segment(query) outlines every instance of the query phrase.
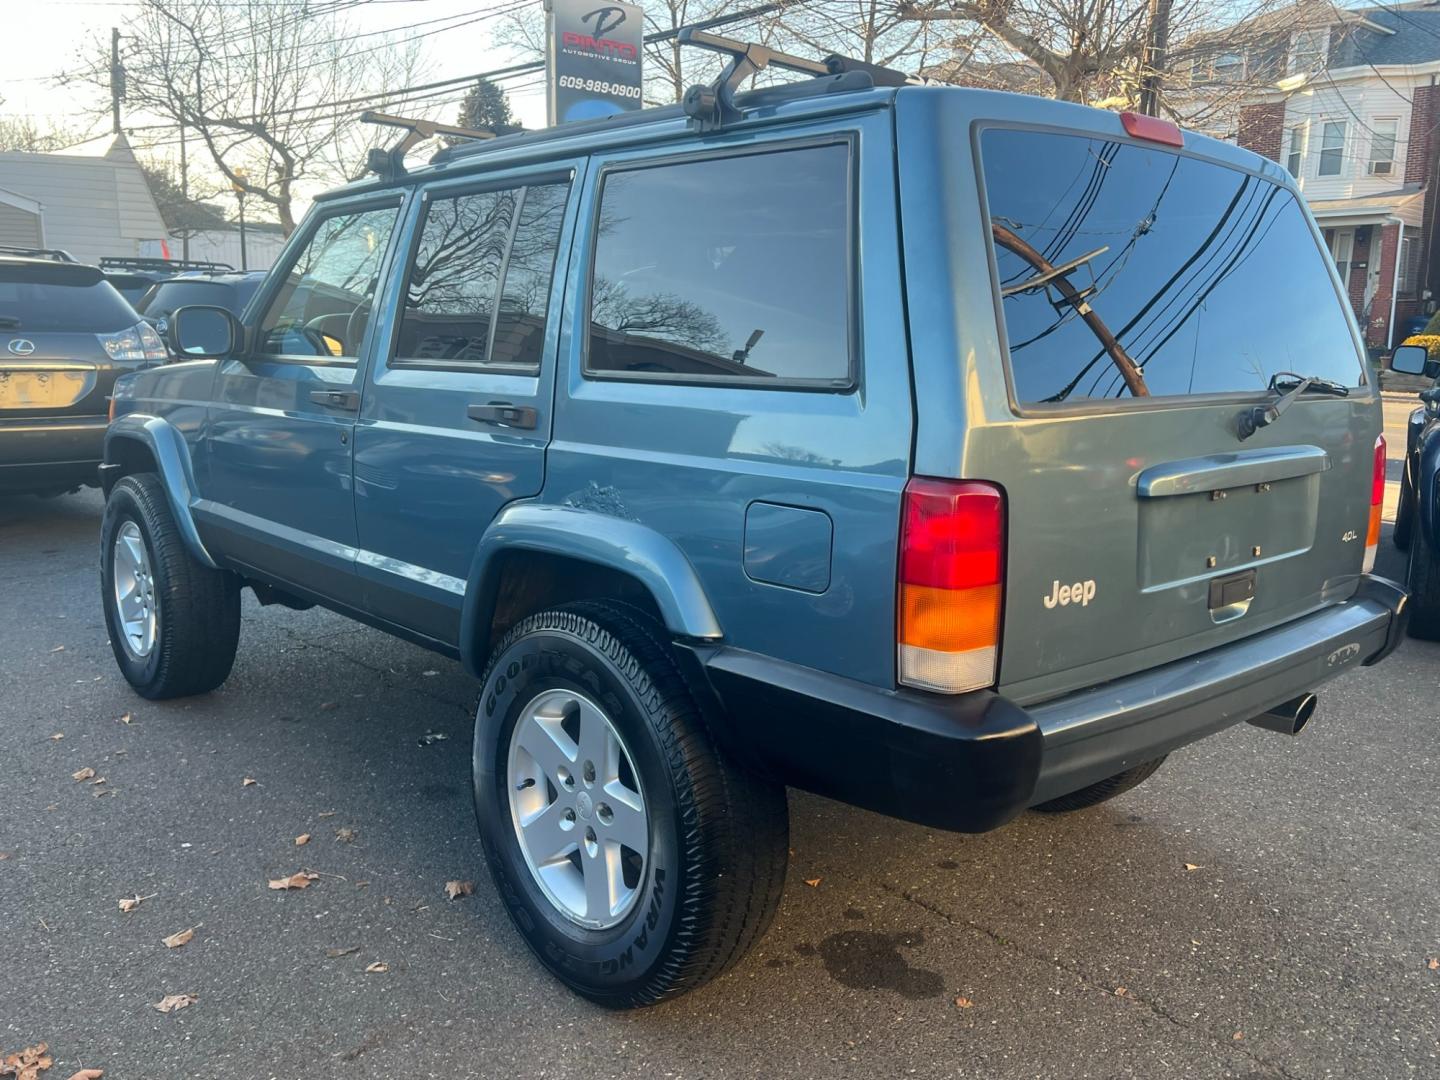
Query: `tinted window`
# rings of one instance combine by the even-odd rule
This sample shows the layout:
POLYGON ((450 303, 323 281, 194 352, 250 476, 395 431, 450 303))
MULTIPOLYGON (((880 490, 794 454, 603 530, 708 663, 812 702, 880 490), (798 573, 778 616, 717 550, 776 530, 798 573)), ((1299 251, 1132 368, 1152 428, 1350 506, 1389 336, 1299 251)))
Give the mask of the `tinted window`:
POLYGON ((356 357, 371 315, 385 249, 398 214, 398 208, 390 207, 339 214, 320 221, 288 272, 285 283, 271 304, 261 326, 260 352, 295 356, 356 357))
POLYGON ((145 296, 139 308, 142 313, 154 318, 170 315, 181 307, 195 305, 208 305, 224 307, 237 313, 234 294, 231 286, 215 282, 198 280, 194 281, 174 281, 161 283, 145 296))
POLYGON ((991 129, 982 136, 983 163, 1013 379, 1019 400, 1033 402, 1264 390, 1275 372, 1292 371, 1357 386, 1363 373, 1344 310, 1330 279, 1329 269, 1293 194, 1276 184, 1219 165, 1163 151, 1095 138, 991 129))
POLYGON ((99 279, 98 273, 45 272, 48 268, 0 268, 0 330, 63 331, 98 333, 112 332, 137 324, 137 315, 124 298, 107 282, 99 279))
POLYGON ((427 208, 407 286, 395 351, 396 363, 539 368, 547 305, 568 185, 541 185, 435 199, 427 208))
POLYGON ((659 377, 770 381, 779 378, 842 386, 850 380, 848 293, 850 274, 849 147, 838 145, 718 158, 612 173, 604 179, 593 274, 587 370, 599 373, 656 373, 659 377))

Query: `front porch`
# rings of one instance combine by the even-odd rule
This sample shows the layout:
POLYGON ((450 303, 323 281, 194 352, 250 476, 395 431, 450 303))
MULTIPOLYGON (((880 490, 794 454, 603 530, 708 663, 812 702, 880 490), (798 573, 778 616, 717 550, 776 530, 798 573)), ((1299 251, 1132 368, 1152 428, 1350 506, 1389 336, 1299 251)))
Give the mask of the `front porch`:
POLYGON ((1346 288, 1367 345, 1374 349, 1390 349, 1404 338, 1409 320, 1424 313, 1421 230, 1424 216, 1424 191, 1416 185, 1380 195, 1316 201, 1309 204, 1346 288))

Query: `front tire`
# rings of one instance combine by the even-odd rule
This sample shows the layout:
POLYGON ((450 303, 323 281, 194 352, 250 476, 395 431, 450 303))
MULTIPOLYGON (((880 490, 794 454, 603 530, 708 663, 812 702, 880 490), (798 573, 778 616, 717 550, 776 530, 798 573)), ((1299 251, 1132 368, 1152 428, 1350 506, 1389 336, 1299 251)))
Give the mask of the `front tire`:
POLYGON ((788 854, 788 823, 783 786, 740 769, 716 745, 657 625, 636 609, 606 602, 587 602, 530 616, 512 629, 496 648, 484 677, 475 730, 473 773, 478 824, 492 876, 514 924, 543 964, 579 994, 608 1007, 641 1007, 690 990, 717 976, 747 951, 766 931, 781 898, 788 854))
POLYGON ((1046 813, 1066 813, 1088 808, 1107 801, 1134 788, 1154 774, 1165 760, 1164 756, 1141 764, 1073 792, 1034 806, 1035 810, 1046 813))
POLYGON ((102 594, 108 634, 114 655, 124 677, 141 696, 156 700, 201 694, 217 688, 229 675, 237 650, 240 619, 239 581, 233 574, 204 566, 190 554, 173 520, 161 481, 152 473, 126 475, 118 481, 107 499, 101 531, 102 594))
POLYGON ((1407 572, 1407 588, 1410 594, 1409 603, 1410 610, 1409 635, 1424 640, 1440 640, 1440 574, 1436 571, 1434 550, 1428 542, 1423 527, 1416 527, 1412 531, 1407 572))

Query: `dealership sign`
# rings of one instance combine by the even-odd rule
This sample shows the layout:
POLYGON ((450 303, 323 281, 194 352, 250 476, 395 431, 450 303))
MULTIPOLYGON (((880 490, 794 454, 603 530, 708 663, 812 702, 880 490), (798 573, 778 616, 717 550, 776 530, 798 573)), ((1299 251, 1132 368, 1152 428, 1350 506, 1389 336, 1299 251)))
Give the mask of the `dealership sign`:
POLYGON ((630 4, 607 4, 600 0, 547 0, 548 53, 547 88, 550 124, 602 117, 641 107, 642 76, 641 72, 643 19, 641 7, 630 4))

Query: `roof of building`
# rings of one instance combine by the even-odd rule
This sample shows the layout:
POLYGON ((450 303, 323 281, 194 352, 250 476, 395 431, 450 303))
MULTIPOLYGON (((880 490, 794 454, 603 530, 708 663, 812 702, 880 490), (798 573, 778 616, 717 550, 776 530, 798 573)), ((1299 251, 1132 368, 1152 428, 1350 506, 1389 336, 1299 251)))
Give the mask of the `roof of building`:
POLYGON ((1409 65, 1440 61, 1440 6, 1422 4, 1411 6, 1390 6, 1358 9, 1353 13, 1362 16, 1365 22, 1351 26, 1337 44, 1330 67, 1409 65))

